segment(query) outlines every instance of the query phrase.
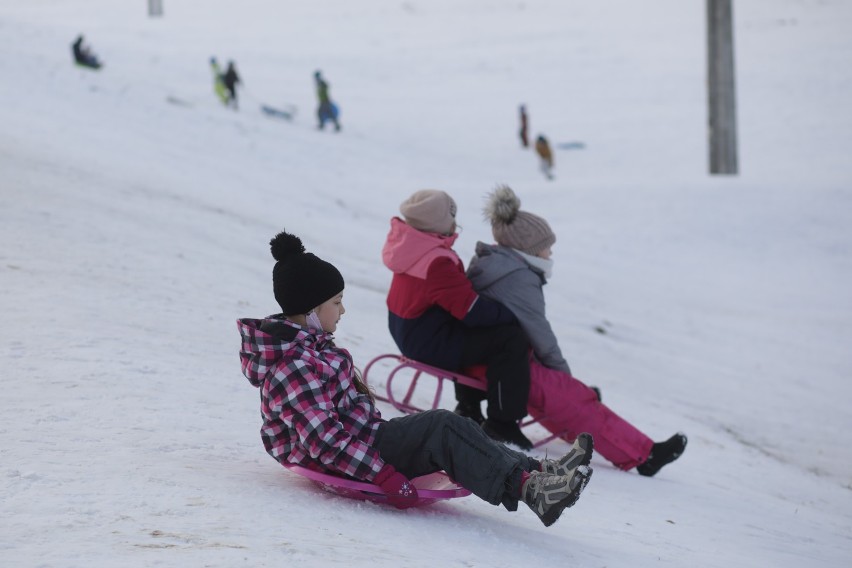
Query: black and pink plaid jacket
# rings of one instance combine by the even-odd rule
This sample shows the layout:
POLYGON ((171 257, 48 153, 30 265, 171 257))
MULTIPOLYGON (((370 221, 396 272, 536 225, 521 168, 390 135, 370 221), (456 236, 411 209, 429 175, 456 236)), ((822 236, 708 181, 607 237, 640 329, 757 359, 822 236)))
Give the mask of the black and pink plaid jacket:
POLYGON ((334 346, 331 335, 326 333, 315 334, 313 329, 302 328, 279 315, 263 319, 242 319, 237 322, 242 338, 240 356, 243 373, 253 386, 260 388, 262 420, 261 435, 266 451, 282 464, 291 463, 314 469, 321 469, 371 482, 385 464, 372 446, 378 427, 383 421, 379 412, 368 396, 357 391, 353 379, 354 368, 352 358, 348 351, 334 346))

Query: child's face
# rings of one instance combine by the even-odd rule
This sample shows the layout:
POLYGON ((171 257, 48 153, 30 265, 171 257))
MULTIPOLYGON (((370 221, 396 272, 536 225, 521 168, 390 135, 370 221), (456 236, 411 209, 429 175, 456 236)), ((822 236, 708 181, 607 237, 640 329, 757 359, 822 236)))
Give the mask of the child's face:
POLYGON ((548 247, 542 251, 539 252, 537 256, 544 259, 550 259, 552 255, 552 252, 551 247, 548 247))
POLYGON ((342 301, 343 292, 333 297, 317 307, 315 311, 325 332, 333 333, 336 329, 338 322, 345 311, 342 301))

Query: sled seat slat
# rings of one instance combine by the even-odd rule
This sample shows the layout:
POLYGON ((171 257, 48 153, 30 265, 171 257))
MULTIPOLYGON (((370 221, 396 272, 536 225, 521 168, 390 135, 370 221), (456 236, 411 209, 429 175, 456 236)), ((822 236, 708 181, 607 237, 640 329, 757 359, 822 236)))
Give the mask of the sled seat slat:
MULTIPOLYGON (((385 360, 390 360, 394 362, 386 380, 385 389, 385 395, 376 394, 377 399, 388 403, 401 412, 411 414, 430 409, 440 408, 440 403, 443 390, 444 380, 468 386, 483 391, 487 391, 487 381, 485 377, 485 366, 479 366, 466 369, 462 372, 450 371, 420 362, 402 355, 389 353, 380 355, 371 360, 364 369, 362 377, 366 385, 370 384, 370 372, 376 363, 385 360), (416 389, 423 374, 432 377, 437 381, 430 408, 417 407, 412 401, 416 389), (402 371, 412 371, 413 373, 401 399, 394 394, 393 385, 395 379, 405 380, 402 371)), ((562 437, 564 433, 554 433, 532 444, 536 448, 562 437)), ((523 419, 519 424, 522 429, 538 423, 545 417, 523 419)))

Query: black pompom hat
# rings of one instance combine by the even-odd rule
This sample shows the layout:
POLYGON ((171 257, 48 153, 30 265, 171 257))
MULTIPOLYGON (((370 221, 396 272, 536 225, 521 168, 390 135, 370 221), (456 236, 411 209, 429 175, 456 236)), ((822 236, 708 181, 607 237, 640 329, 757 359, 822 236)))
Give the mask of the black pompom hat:
POLYGON ((340 272, 331 264, 310 253, 306 253, 301 240, 294 235, 282 231, 270 241, 271 252, 276 261, 273 271, 273 281, 274 295, 284 315, 298 315, 307 313, 344 290, 344 281, 340 272))

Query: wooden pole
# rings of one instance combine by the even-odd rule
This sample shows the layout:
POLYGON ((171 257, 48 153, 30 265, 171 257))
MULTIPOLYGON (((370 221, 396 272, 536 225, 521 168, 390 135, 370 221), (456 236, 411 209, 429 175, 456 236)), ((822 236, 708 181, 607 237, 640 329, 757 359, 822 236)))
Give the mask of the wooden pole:
POLYGON ((153 17, 158 16, 162 16, 163 13, 162 0, 148 0, 149 17, 153 17))
POLYGON ((710 174, 738 175, 738 165, 734 54, 732 0, 706 0, 707 10, 708 44, 709 166, 710 174))

